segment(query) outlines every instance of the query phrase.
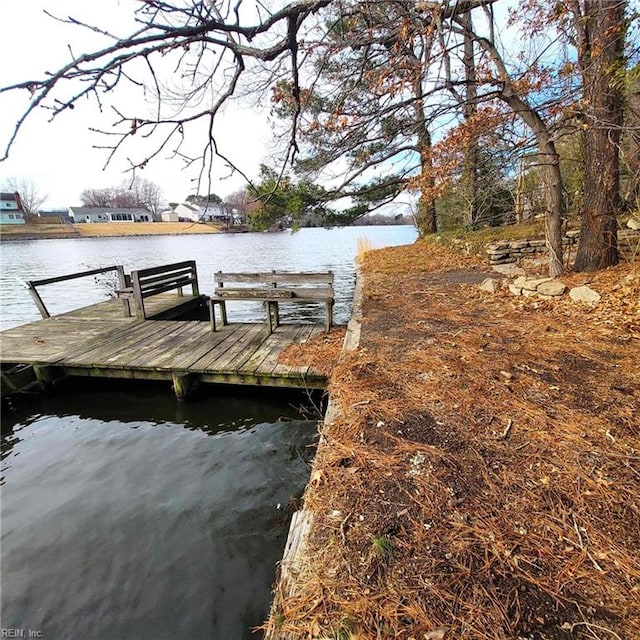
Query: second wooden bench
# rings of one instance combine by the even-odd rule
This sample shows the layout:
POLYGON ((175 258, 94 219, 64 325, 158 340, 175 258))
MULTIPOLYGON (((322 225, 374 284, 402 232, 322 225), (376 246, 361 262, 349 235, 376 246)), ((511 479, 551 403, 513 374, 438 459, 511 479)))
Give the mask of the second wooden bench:
POLYGON ((145 299, 160 294, 171 291, 176 291, 179 298, 173 305, 172 309, 165 310, 162 315, 168 317, 182 313, 189 307, 199 306, 201 298, 198 287, 198 281, 195 261, 186 261, 165 265, 133 271, 128 279, 131 285, 116 290, 117 297, 123 300, 125 316, 131 316, 131 309, 130 302, 134 303, 136 317, 140 319, 149 319, 151 315, 145 307, 145 299), (183 293, 183 287, 191 287, 191 296, 185 297, 183 293))
POLYGON ((230 301, 263 301, 266 311, 266 322, 270 334, 279 323, 279 303, 286 302, 308 303, 313 302, 324 303, 326 309, 325 328, 328 332, 333 323, 334 290, 333 286, 334 276, 333 272, 296 273, 273 271, 254 273, 235 273, 217 272, 215 276, 216 286, 214 294, 208 300, 211 326, 212 331, 216 330, 215 306, 219 306, 222 325, 228 324, 226 303, 230 301))

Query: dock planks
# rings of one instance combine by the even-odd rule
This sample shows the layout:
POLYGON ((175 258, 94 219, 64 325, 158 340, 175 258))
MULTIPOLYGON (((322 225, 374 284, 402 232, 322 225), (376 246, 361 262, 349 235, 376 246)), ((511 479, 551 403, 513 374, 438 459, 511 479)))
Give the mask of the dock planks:
POLYGON ((51 366, 64 375, 170 380, 177 374, 186 374, 206 382, 309 388, 325 388, 326 377, 307 366, 294 367, 277 363, 279 356, 288 345, 305 341, 324 331, 322 325, 300 324, 282 324, 269 335, 265 324, 229 324, 211 333, 208 322, 188 320, 140 320, 123 316, 121 301, 111 300, 85 308, 4 331, 0 335, 0 363, 51 366))

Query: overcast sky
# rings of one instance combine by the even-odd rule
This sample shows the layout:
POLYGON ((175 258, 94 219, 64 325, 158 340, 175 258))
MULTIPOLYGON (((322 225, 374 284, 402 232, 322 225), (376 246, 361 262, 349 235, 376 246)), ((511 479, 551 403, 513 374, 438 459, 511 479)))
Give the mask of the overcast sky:
MULTIPOLYGON (((49 196, 43 208, 66 208, 80 203, 79 196, 84 189, 116 186, 128 178, 126 157, 116 158, 108 168, 103 169, 108 152, 93 148, 105 141, 87 129, 93 126, 110 127, 115 119, 108 100, 102 114, 94 101, 88 100, 72 111, 67 111, 50 123, 47 112, 39 112, 24 126, 7 160, 0 163, 0 186, 8 178, 32 180, 38 189, 49 196)), ((24 0, 20 2, 5 1, 0 4, 0 22, 3 26, 3 34, 0 40, 0 87, 25 80, 43 77, 45 72, 54 70, 70 60, 69 45, 76 55, 84 50, 96 48, 97 36, 75 27, 58 23, 43 13, 43 6, 60 16, 72 16, 122 35, 129 32, 133 2, 129 0, 100 0, 96 2, 84 0, 24 0)), ((265 159, 270 143, 270 129, 264 110, 237 106, 226 111, 220 138, 223 150, 252 178, 257 176, 259 166, 265 159)), ((160 186, 167 201, 181 201, 196 191, 197 167, 184 171, 182 161, 167 158, 167 153, 138 174, 160 186)), ((29 95, 26 91, 16 95, 0 94, 0 143, 3 149, 17 119, 28 100, 29 95)), ((218 164, 212 176, 211 191, 224 197, 245 184, 240 176, 228 177, 229 170, 218 164)), ((200 193, 207 193, 207 183, 200 188, 200 193)))

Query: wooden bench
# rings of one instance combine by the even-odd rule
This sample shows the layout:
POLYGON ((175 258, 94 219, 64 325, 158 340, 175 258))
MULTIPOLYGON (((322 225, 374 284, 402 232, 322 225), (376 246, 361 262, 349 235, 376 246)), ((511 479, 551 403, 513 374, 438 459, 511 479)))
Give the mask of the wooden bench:
POLYGON ((151 315, 145 307, 145 299, 153 296, 171 291, 177 291, 179 297, 184 297, 183 288, 190 285, 193 295, 181 303, 163 311, 163 316, 170 315, 172 310, 178 313, 178 308, 188 306, 191 301, 195 307, 199 304, 201 299, 199 292, 196 265, 195 261, 186 261, 133 271, 127 279, 129 286, 117 290, 115 295, 123 301, 125 316, 131 317, 131 301, 135 302, 135 316, 140 319, 148 319, 151 315))
POLYGON ((332 271, 320 273, 293 273, 274 271, 259 273, 231 273, 217 272, 215 276, 216 286, 214 294, 208 299, 211 328, 212 332, 216 330, 215 306, 219 306, 222 325, 228 324, 226 303, 230 301, 261 301, 265 305, 267 326, 270 334, 279 324, 279 306, 281 302, 309 303, 317 302, 324 303, 326 308, 325 327, 328 332, 333 323, 334 290, 333 286, 334 276, 332 271), (231 284, 245 286, 227 286, 231 284))

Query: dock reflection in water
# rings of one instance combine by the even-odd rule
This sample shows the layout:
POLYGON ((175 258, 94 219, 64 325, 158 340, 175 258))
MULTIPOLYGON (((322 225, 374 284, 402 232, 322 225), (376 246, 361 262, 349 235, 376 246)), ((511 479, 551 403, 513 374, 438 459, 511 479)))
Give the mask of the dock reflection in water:
POLYGON ((290 516, 287 505, 305 488, 316 435, 316 420, 303 420, 289 397, 272 391, 249 400, 244 389, 236 395, 228 389, 191 404, 177 403, 165 389, 141 384, 134 392, 92 385, 78 392, 37 399, 29 410, 3 411, 2 460, 2 627, 42 631, 42 638, 151 639, 251 638, 251 629, 267 617, 275 564, 280 559, 290 516))

